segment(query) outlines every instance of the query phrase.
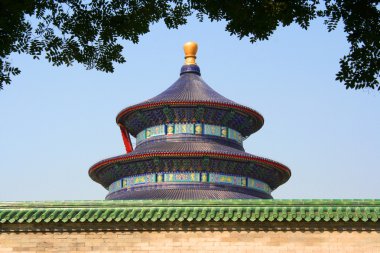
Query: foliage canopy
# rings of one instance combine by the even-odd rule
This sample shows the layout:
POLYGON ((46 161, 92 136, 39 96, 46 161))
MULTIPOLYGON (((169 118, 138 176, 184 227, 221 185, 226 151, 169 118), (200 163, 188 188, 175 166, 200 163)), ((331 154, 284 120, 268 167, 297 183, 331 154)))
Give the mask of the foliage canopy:
POLYGON ((226 31, 240 39, 248 36, 252 43, 262 40, 267 40, 279 26, 288 26, 294 22, 304 29, 308 28, 312 19, 323 18, 328 31, 332 31, 342 21, 350 47, 349 53, 340 59, 340 69, 335 78, 349 88, 359 89, 368 88, 380 90, 379 80, 379 68, 380 18, 379 1, 363 0, 328 0, 321 2, 317 0, 278 0, 166 0, 45 0, 0 0, 0 89, 6 84, 11 84, 11 76, 20 74, 20 70, 9 62, 12 53, 28 54, 37 59, 44 57, 55 66, 71 65, 75 62, 82 64, 88 69, 95 69, 107 72, 114 72, 113 64, 126 62, 122 54, 123 46, 118 42, 122 39, 138 43, 140 36, 149 32, 149 26, 162 20, 170 30, 186 24, 188 16, 195 14, 199 21, 208 18, 212 21, 227 21, 226 31), (33 27, 31 19, 37 20, 37 24, 33 27))

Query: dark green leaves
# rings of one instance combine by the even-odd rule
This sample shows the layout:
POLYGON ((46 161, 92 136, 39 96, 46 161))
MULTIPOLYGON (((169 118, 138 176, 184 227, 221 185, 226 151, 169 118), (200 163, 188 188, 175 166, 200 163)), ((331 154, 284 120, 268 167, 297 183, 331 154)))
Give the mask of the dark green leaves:
POLYGON ((13 53, 23 53, 31 55, 35 59, 46 58, 55 66, 65 65, 69 66, 76 62, 82 64, 88 69, 95 69, 112 73, 114 69, 113 63, 124 63, 123 48, 119 43, 121 39, 138 43, 140 36, 148 33, 151 25, 162 20, 170 30, 187 23, 187 18, 194 13, 200 22, 206 17, 213 21, 227 20, 226 31, 240 38, 248 37, 252 43, 269 38, 279 26, 288 26, 294 23, 305 29, 309 27, 310 21, 318 17, 324 18, 328 31, 333 31, 341 21, 350 44, 350 52, 340 60, 341 69, 337 74, 337 80, 344 83, 347 88, 370 88, 380 90, 379 79, 379 50, 380 34, 378 1, 362 0, 327 0, 321 3, 317 0, 276 1, 272 0, 158 0, 94 0, 90 1, 76 0, 1 0, 0 5, 0 90, 3 84, 10 84, 12 75, 20 74, 19 69, 10 65, 8 58, 13 53), (38 21, 33 27, 31 20, 38 21))
POLYGON ((122 63, 126 61, 122 54, 123 48, 119 43, 120 39, 128 40, 138 44, 140 36, 149 32, 150 25, 163 19, 168 28, 175 28, 186 23, 186 19, 191 13, 188 4, 180 1, 147 0, 143 1, 133 0, 117 0, 113 1, 97 0, 92 1, 70 0, 51 1, 47 0, 24 1, 18 0, 6 0, 0 2, 0 64, 1 69, 0 82, 0 90, 4 83, 9 84, 11 80, 11 75, 16 75, 20 73, 18 69, 11 66, 7 59, 11 53, 26 53, 37 59, 44 57, 55 66, 65 65, 69 66, 76 62, 82 64, 88 69, 95 69, 107 72, 114 72, 114 63, 122 63), (31 22, 25 19, 39 21, 32 29, 31 22))
POLYGON ((350 44, 350 52, 340 60, 340 70, 337 74, 336 80, 344 83, 347 89, 352 88, 357 89, 368 88, 380 90, 379 80, 380 62, 380 13, 378 7, 380 1, 366 1, 354 0, 348 1, 339 0, 335 1, 326 1, 326 10, 325 15, 327 19, 326 21, 329 31, 335 29, 339 21, 343 21, 344 29, 347 34, 347 39, 350 44))
POLYGON ((0 85, 1 83, 10 84, 11 82, 10 75, 17 75, 21 73, 21 72, 18 68, 14 67, 11 66, 9 62, 5 61, 2 60, 4 59, 0 59, 0 69, 2 70, 0 73, 0 85))

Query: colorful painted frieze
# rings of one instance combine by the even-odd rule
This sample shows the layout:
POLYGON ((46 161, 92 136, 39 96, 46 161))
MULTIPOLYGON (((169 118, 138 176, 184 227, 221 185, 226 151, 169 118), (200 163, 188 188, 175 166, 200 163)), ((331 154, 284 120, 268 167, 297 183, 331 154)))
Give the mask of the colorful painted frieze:
POLYGON ((241 134, 235 130, 225 127, 214 125, 205 124, 199 123, 194 124, 190 123, 177 123, 179 124, 170 123, 170 124, 154 126, 146 129, 137 134, 136 138, 137 144, 140 144, 143 140, 148 139, 155 136, 170 135, 177 134, 186 134, 207 135, 216 136, 231 139, 240 143, 242 143, 243 139, 241 134))
POLYGON ((245 177, 241 177, 241 186, 246 187, 247 185, 247 178, 245 177))
POLYGON ((232 139, 240 143, 242 141, 242 137, 240 133, 235 130, 231 129, 229 129, 228 132, 228 138, 231 139, 232 139))
POLYGON ((115 182, 110 185, 108 190, 110 191, 108 192, 113 192, 118 190, 122 188, 122 180, 119 180, 115 182))
POLYGON ((195 124, 195 134, 200 135, 203 133, 203 129, 202 124, 195 124))
POLYGON ((228 128, 226 127, 221 127, 221 137, 226 138, 228 137, 228 128))
POLYGON ((201 173, 201 182, 208 182, 208 173, 201 173))
POLYGON ((200 180, 200 173, 168 173, 164 175, 164 181, 167 182, 199 182, 200 180))
POLYGON ((270 194, 271 190, 268 184, 256 179, 231 175, 227 175, 219 173, 197 172, 174 172, 172 173, 154 173, 135 176, 129 177, 124 178, 113 183, 109 187, 109 192, 114 192, 124 188, 130 188, 134 186, 155 183, 186 183, 195 182, 208 183, 223 184, 227 184, 258 190, 270 194))
POLYGON ((209 173, 209 182, 212 183, 216 183, 229 184, 241 186, 242 182, 242 177, 236 176, 219 174, 215 173, 209 173))
POLYGON ((171 135, 174 134, 174 124, 167 124, 166 129, 166 133, 167 135, 171 135))
POLYGON ((131 187, 137 185, 151 183, 155 183, 156 181, 156 174, 147 174, 145 175, 141 175, 137 176, 129 177, 123 179, 123 188, 126 188, 131 187))
POLYGON ((252 178, 248 178, 247 181, 247 187, 250 188, 255 188, 255 180, 252 178))
POLYGON ((266 184, 258 180, 256 180, 255 185, 255 189, 257 189, 265 192, 266 190, 266 184))
POLYGON ((268 193, 272 192, 271 191, 270 187, 265 183, 259 180, 251 178, 248 178, 247 181, 247 187, 250 188, 262 191, 268 193))
POLYGON ((183 123, 185 124, 175 124, 175 133, 178 134, 180 133, 185 134, 194 134, 194 124, 189 124, 183 123))
POLYGON ((219 126, 213 125, 209 125, 205 124, 204 127, 204 134, 206 135, 221 136, 221 127, 219 126))
POLYGON ((165 135, 165 125, 159 125, 157 126, 151 127, 146 129, 145 134, 146 138, 148 138, 156 136, 165 135))

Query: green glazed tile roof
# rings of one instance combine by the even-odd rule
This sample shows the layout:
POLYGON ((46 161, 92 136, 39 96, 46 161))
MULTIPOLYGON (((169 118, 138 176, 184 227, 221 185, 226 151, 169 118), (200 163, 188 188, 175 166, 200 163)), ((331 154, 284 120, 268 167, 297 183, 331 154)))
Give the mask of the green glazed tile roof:
POLYGON ((55 223, 59 222, 68 223, 97 222, 133 222, 141 221, 145 222, 182 221, 255 221, 278 221, 299 222, 312 221, 321 222, 325 221, 378 222, 380 215, 380 199, 374 200, 195 200, 167 200, 113 201, 84 201, 40 202, 0 202, 0 224, 19 223, 55 223))

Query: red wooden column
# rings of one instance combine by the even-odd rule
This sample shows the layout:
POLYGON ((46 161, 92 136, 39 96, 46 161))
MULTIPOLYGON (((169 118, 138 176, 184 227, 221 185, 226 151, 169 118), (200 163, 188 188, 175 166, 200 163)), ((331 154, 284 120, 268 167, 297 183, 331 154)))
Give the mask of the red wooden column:
POLYGON ((122 124, 118 124, 120 128, 124 144, 126 151, 126 153, 128 153, 132 151, 133 151, 133 147, 131 141, 130 136, 127 130, 122 124))

